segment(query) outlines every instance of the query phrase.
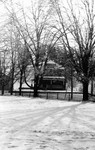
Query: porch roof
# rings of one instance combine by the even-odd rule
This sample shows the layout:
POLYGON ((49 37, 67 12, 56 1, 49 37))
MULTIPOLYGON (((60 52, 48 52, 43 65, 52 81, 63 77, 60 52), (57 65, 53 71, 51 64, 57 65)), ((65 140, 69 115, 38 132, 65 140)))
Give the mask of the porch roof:
POLYGON ((51 80, 49 79, 54 80, 63 80, 64 78, 65 77, 53 76, 44 76, 43 79, 44 81, 44 79, 51 80))

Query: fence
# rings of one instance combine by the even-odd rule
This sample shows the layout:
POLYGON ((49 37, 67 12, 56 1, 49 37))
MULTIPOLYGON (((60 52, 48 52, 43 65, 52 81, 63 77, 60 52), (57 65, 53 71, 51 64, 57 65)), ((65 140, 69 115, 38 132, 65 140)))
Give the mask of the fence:
MULTIPOLYGON (((38 96, 42 98, 51 99, 68 100, 69 102, 71 99, 71 92, 61 91, 38 91, 38 96)), ((83 94, 79 92, 73 92, 73 100, 81 101, 83 97, 83 94)), ((23 91, 21 92, 21 96, 25 96, 32 97, 33 95, 33 91, 32 90, 30 91, 23 91)), ((14 95, 18 96, 19 95, 19 91, 13 91, 14 95)))

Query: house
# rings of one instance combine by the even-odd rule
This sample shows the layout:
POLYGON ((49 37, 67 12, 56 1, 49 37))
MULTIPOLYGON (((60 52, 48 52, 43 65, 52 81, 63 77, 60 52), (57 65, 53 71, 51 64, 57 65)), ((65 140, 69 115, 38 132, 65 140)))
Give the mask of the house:
MULTIPOLYGON (((47 63, 47 64, 44 75, 41 81, 41 83, 39 87, 40 90, 65 90, 65 86, 66 88, 65 84, 64 79, 65 81, 64 74, 64 68, 60 65, 56 63, 53 61, 49 60, 47 63)), ((24 82, 22 89, 24 90, 28 90, 30 89, 24 82)), ((32 77, 32 82, 34 81, 32 77)), ((29 85, 31 82, 30 80, 29 85)), ((33 85, 35 84, 33 83, 32 83, 33 85)), ((18 87, 19 89, 19 84, 18 87)), ((32 75, 33 77, 33 74, 32 75)))
POLYGON ((45 90, 65 90, 65 86, 64 83, 65 85, 64 78, 65 80, 64 75, 64 68, 60 65, 56 63, 55 62, 50 60, 50 61, 47 62, 47 65, 44 76, 43 77, 40 87, 40 89, 45 90))

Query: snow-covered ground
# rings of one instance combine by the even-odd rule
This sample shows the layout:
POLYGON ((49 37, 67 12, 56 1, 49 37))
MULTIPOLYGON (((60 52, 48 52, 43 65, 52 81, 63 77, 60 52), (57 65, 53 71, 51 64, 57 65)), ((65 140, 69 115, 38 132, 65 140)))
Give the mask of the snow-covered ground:
POLYGON ((0 96, 0 150, 95 150, 95 104, 93 103, 70 102, 65 101, 51 100, 40 99, 40 98, 36 99, 23 97, 7 96, 0 96))

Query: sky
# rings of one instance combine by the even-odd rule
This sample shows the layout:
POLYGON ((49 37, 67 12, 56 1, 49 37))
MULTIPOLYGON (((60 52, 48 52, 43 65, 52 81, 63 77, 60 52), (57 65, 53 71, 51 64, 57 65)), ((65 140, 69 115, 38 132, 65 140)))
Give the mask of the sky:
MULTIPOLYGON (((18 3, 22 5, 21 6, 25 8, 30 6, 31 5, 31 1, 34 2, 35 1, 37 3, 38 0, 16 0, 12 0, 14 5, 16 2, 16 7, 19 7, 17 5, 18 3)), ((1 21, 1 17, 4 21, 4 19, 6 15, 6 9, 5 11, 4 4, 3 6, 1 1, 0 3, 0 23, 1 21)), ((67 1, 72 1, 70 0, 63 0, 65 1, 61 0, 60 1, 60 5, 61 3, 66 6, 67 6, 67 1)), ((77 3, 76 3, 76 1, 77 0, 71 0, 75 3, 77 4, 75 5, 76 8, 78 5, 79 5, 79 1, 78 0, 77 3)), ((5 2, 11 1, 9 0, 5 0, 5 2)), ((76 9, 76 10, 77 10, 78 9, 76 9)))
MULTIPOLYGON (((2 3, 1 1, 0 4, 0 27, 2 27, 2 26, 7 20, 8 13, 5 7, 2 3)), ((16 2, 16 4, 19 3, 23 6, 26 7, 24 6, 28 7, 30 3, 30 0, 13 0, 14 5, 16 2)), ((6 6, 8 6, 7 4, 6 6)))
MULTIPOLYGON (((0 28, 6 21, 7 23, 8 15, 8 14, 3 4, 0 2, 0 28)), ((13 4, 15 4, 14 8, 16 8, 16 10, 20 7, 16 4, 20 3, 23 8, 26 8, 27 6, 27 8, 32 5, 30 5, 31 3, 31 1, 34 2, 35 1, 36 2, 40 0, 14 0, 13 0, 13 4)), ((72 1, 70 0, 63 0, 65 1, 61 0, 60 0, 60 4, 63 3, 62 8, 64 5, 67 6, 66 2, 68 1, 72 1)), ((81 0, 76 2, 76 0, 71 0, 75 3, 77 4, 73 6, 75 7, 78 7, 79 3, 81 0)), ((75 10, 77 13, 78 15, 78 9, 75 9, 75 10)), ((6 2, 11 0, 5 0, 6 2)), ((84 14, 83 12, 83 16, 84 18, 84 14)), ((28 13, 28 8, 27 11, 28 13)), ((90 1, 92 0, 88 0, 90 1)))

